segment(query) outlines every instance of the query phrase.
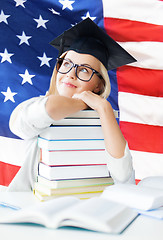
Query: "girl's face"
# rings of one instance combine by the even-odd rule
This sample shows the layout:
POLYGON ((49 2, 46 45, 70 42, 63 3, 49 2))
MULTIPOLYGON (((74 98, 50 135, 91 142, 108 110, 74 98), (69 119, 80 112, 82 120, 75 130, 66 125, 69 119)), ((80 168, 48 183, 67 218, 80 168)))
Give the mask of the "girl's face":
MULTIPOLYGON (((85 82, 78 79, 75 73, 75 68, 72 68, 68 73, 64 74, 58 72, 57 74, 56 83, 57 90, 59 95, 68 97, 72 97, 75 93, 80 93, 84 91, 91 91, 95 93, 98 93, 101 89, 102 85, 102 81, 95 73, 89 82, 85 82)), ((85 54, 81 54, 71 50, 66 54, 65 59, 67 59, 71 62, 75 64, 81 65, 82 64, 86 65, 94 69, 99 72, 100 68, 100 61, 91 55, 85 54)), ((85 69, 81 70, 85 72, 85 69)))

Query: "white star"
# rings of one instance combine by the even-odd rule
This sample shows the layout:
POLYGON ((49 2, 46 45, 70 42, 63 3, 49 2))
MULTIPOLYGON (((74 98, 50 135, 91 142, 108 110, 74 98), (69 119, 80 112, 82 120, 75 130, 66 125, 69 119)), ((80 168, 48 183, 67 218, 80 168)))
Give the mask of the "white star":
POLYGON ((45 28, 46 29, 47 28, 45 24, 45 23, 49 21, 50 20, 44 20, 40 14, 39 19, 34 19, 38 24, 37 23, 37 28, 41 27, 41 26, 45 28))
POLYGON ((37 57, 41 62, 40 67, 44 65, 48 65, 46 66, 50 67, 49 62, 52 58, 48 58, 45 53, 44 51, 43 56, 44 57, 37 57))
POLYGON ((86 13, 86 16, 83 16, 82 19, 85 20, 86 18, 90 18, 93 22, 96 18, 97 17, 91 17, 89 11, 86 13))
POLYGON ((15 102, 14 98, 12 97, 18 93, 14 92, 11 92, 11 90, 9 86, 7 89, 7 92, 1 92, 5 97, 4 102, 8 101, 9 100, 13 102, 15 102))
POLYGON ((50 9, 49 9, 52 13, 56 15, 60 15, 60 13, 56 11, 52 8, 50 9))
POLYGON ((25 70, 25 74, 18 74, 23 78, 22 85, 27 82, 31 84, 32 86, 33 84, 31 78, 32 78, 36 75, 30 75, 27 69, 25 70))
POLYGON ((28 39, 29 39, 33 36, 26 36, 24 31, 23 30, 22 35, 16 35, 20 40, 19 46, 20 45, 24 43, 28 45, 30 45, 28 41, 28 39))
POLYGON ((72 4, 76 1, 64 0, 59 0, 59 4, 60 2, 63 6, 62 9, 63 11, 66 7, 67 8, 71 10, 73 10, 72 4))
POLYGON ((25 8, 24 3, 28 0, 14 0, 16 3, 16 7, 21 6, 25 8))
POLYGON ((11 16, 9 15, 5 15, 3 11, 4 10, 1 10, 0 19, 0 23, 3 22, 7 24, 8 24, 7 19, 7 18, 11 16))
POLYGON ((0 53, 1 58, 2 56, 1 63, 5 62, 3 61, 9 61, 7 62, 12 63, 11 58, 10 60, 11 56, 15 55, 13 54, 9 54, 6 48, 5 47, 4 53, 0 53))

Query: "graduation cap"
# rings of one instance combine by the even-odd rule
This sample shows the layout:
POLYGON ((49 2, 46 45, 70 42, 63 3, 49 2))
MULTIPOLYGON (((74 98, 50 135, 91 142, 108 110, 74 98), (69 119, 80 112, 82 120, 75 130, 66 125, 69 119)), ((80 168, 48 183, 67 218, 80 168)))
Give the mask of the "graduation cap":
POLYGON ((59 56, 64 52, 69 50, 73 50, 79 53, 90 54, 97 58, 105 66, 107 70, 111 70, 126 64, 128 64, 136 61, 136 59, 134 58, 115 41, 98 26, 89 18, 87 18, 76 25, 69 29, 64 32, 52 41, 50 44, 54 47, 59 50, 59 56))

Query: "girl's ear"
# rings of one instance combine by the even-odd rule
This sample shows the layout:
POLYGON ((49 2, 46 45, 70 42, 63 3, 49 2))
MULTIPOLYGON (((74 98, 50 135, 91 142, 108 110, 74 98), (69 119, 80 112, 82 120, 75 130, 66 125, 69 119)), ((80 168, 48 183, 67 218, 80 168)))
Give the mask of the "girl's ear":
POLYGON ((100 82, 96 85, 94 90, 93 91, 94 93, 98 93, 102 90, 103 86, 103 82, 102 81, 98 81, 100 82))

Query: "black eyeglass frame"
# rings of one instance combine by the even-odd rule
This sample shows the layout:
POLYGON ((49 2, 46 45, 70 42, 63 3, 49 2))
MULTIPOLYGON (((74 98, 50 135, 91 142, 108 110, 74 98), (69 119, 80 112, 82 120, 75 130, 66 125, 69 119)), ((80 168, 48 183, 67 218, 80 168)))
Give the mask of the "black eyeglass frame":
POLYGON ((89 82, 95 73, 100 79, 103 79, 102 75, 97 71, 89 66, 83 64, 77 65, 79 64, 75 64, 69 60, 64 58, 58 58, 55 60, 57 60, 56 64, 56 68, 57 72, 61 73, 62 74, 66 74, 72 70, 72 68, 75 68, 75 73, 77 78, 82 81, 87 82, 89 82), (86 67, 92 70, 92 74, 89 79, 90 80, 84 80, 78 77, 77 72, 77 68, 80 67, 82 67, 80 66, 86 67), (72 66, 68 71, 64 73, 59 71, 59 69, 57 69, 57 65, 58 63, 61 67, 61 65, 64 59, 71 63, 72 65, 72 66), (62 61, 60 64, 59 61, 62 61))

